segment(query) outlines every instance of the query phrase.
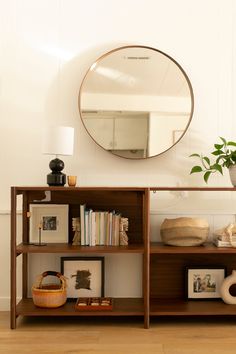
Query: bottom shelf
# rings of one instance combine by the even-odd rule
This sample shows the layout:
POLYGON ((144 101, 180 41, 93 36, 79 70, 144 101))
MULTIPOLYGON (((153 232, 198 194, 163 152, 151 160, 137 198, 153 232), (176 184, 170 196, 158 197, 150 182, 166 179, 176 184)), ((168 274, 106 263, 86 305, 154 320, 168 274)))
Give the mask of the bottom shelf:
MULTIPOLYGON (((34 305, 32 299, 22 299, 17 305, 16 311, 17 315, 28 316, 140 316, 144 315, 143 298, 113 298, 113 309, 110 311, 79 311, 75 309, 75 305, 76 301, 69 301, 64 305, 58 308, 53 309, 41 308, 34 305)), ((150 299, 150 316, 236 316, 236 305, 227 305, 221 300, 212 300, 190 301, 167 299, 150 299)))
POLYGON ((236 316, 236 305, 229 305, 225 304, 222 300, 206 300, 208 301, 201 300, 197 301, 193 300, 186 301, 182 300, 164 299, 150 299, 150 315, 153 316, 214 316, 223 316, 227 315, 236 316))
POLYGON ((66 304, 58 308, 49 309, 45 308, 40 308, 34 305, 32 299, 23 299, 17 304, 16 311, 17 315, 30 316, 91 316, 137 316, 144 315, 143 302, 143 298, 113 298, 113 309, 110 311, 79 311, 75 309, 75 305, 76 301, 67 301, 66 304))

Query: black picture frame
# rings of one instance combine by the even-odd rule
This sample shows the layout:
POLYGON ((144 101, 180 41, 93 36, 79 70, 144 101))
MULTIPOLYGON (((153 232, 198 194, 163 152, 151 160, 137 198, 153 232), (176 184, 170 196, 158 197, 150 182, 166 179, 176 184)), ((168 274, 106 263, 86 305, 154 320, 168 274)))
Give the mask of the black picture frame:
POLYGON ((186 267, 185 272, 185 286, 186 284, 185 291, 187 300, 216 300, 221 298, 220 292, 220 288, 223 281, 226 275, 226 267, 222 266, 210 266, 200 266, 186 267))
POLYGON ((81 297, 104 297, 104 257, 61 257, 61 272, 67 279, 67 295, 68 299, 75 299, 81 297))

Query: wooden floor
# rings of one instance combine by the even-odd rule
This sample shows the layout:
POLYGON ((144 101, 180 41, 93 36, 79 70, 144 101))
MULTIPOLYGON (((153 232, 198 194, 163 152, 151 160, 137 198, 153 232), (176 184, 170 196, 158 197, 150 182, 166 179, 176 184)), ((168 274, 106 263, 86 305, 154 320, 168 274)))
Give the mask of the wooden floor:
POLYGON ((23 318, 18 320, 18 325, 16 330, 9 330, 9 314, 6 312, 0 312, 0 352, 5 354, 12 353, 16 354, 20 353, 39 353, 58 354, 62 353, 75 354, 119 354, 123 353, 136 354, 197 354, 236 354, 236 319, 189 319, 178 318, 172 319, 152 319, 150 329, 147 330, 143 329, 142 319, 113 318, 103 319, 97 318, 23 318))

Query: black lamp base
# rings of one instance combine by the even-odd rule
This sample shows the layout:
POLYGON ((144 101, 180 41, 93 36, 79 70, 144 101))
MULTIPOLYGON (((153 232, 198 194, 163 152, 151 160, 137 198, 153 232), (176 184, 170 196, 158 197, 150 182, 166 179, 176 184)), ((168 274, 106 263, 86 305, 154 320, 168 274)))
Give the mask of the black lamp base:
POLYGON ((52 172, 51 173, 47 175, 47 184, 50 186, 64 186, 66 183, 66 176, 65 174, 61 172, 63 170, 64 166, 64 162, 61 160, 57 158, 54 159, 49 162, 49 166, 52 172))
POLYGON ((47 184, 50 186, 64 186, 66 183, 66 175, 63 173, 51 173, 47 175, 47 184))

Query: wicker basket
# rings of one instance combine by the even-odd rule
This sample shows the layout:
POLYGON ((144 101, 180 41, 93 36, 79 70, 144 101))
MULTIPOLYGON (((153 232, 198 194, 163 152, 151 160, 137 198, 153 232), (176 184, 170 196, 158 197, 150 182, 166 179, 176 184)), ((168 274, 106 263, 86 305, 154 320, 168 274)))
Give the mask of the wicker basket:
POLYGON ((67 299, 66 286, 66 279, 61 273, 53 271, 47 271, 41 274, 36 284, 32 286, 32 291, 33 301, 36 306, 46 308, 56 308, 64 305, 67 299), (55 276, 59 278, 61 283, 59 284, 54 284, 50 283, 46 284, 42 284, 43 280, 46 276, 55 276))
POLYGON ((175 219, 165 219, 161 226, 160 230, 161 234, 162 242, 168 245, 177 246, 197 246, 203 244, 207 240, 209 232, 209 225, 207 220, 200 218, 180 217, 175 219))

